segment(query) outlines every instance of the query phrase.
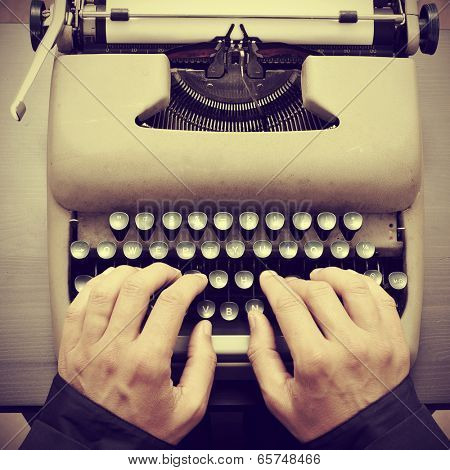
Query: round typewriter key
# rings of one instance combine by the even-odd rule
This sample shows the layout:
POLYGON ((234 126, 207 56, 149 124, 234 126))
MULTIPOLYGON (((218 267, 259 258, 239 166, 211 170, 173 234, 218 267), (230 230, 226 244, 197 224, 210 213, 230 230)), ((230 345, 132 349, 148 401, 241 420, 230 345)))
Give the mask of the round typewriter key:
POLYGON ((215 228, 220 231, 227 231, 231 229, 233 222, 233 215, 227 212, 219 212, 217 213, 216 213, 213 220, 215 228))
POLYGON ((183 260, 189 260, 193 258, 195 254, 196 250, 196 247, 194 243, 186 241, 182 242, 180 242, 176 247, 176 251, 179 258, 183 260))
POLYGON ((255 255, 259 258, 265 258, 269 257, 272 252, 272 244, 270 241, 264 240, 258 240, 260 241, 256 241, 253 245, 253 250, 255 255))
POLYGON ((375 253, 375 245, 370 242, 366 242, 362 241, 364 242, 359 242, 356 246, 356 252, 359 257, 363 259, 369 259, 373 257, 375 253))
POLYGON ((162 223, 164 228, 171 231, 179 229, 182 223, 182 216, 180 213, 176 212, 166 212, 162 217, 162 223))
POLYGON ((109 219, 109 223, 111 228, 114 232, 120 232, 128 229, 129 223, 129 217, 127 213, 123 212, 115 212, 110 215, 109 219))
POLYGON ((322 243, 318 241, 308 241, 304 246, 305 255, 309 258, 312 259, 317 259, 321 257, 323 253, 324 249, 324 247, 322 243))
POLYGON ((114 257, 116 253, 117 248, 115 243, 108 241, 103 241, 98 244, 97 249, 97 253, 98 255, 101 259, 108 260, 114 257))
POLYGON ((214 270, 216 271, 212 271, 209 275, 209 281, 212 287, 219 289, 225 288, 228 282, 228 275, 225 271, 221 270, 214 270))
POLYGON ((405 273, 401 272, 393 272, 388 275, 388 280, 390 287, 396 290, 402 290, 406 288, 407 284, 407 276, 405 273))
POLYGON ((285 221, 285 218, 283 214, 279 212, 271 212, 266 215, 265 219, 266 225, 271 231, 278 231, 282 229, 284 225, 285 221))
POLYGON ((72 257, 76 259, 80 260, 84 259, 89 255, 90 247, 88 243, 84 241, 75 241, 71 243, 70 248, 70 252, 72 257))
POLYGON ((201 246, 201 251, 204 258, 209 259, 214 259, 218 257, 220 253, 220 244, 214 241, 205 241, 201 246))
POLYGON ((285 259, 292 259, 297 255, 298 251, 298 244, 292 241, 284 241, 280 243, 279 248, 279 252, 281 256, 285 259))
POLYGON ((265 312, 264 311, 264 302, 258 299, 251 299, 246 302, 245 307, 246 312, 249 313, 252 311, 258 311, 261 313, 265 312))
POLYGON ((367 270, 364 274, 364 275, 369 277, 375 281, 379 286, 380 284, 381 286, 383 277, 381 272, 377 270, 367 270))
POLYGON ((245 251, 245 246, 243 242, 238 240, 232 240, 226 244, 226 252, 228 256, 229 257, 233 259, 237 259, 242 257, 244 255, 245 251))
POLYGON ((317 215, 316 221, 316 231, 319 237, 323 240, 327 239, 331 231, 335 228, 337 220, 335 214, 328 212, 322 212, 317 215))
POLYGON ((249 271, 240 271, 235 274, 235 275, 234 279, 237 286, 241 289, 248 289, 253 286, 254 278, 253 274, 249 271))
POLYGON ((360 213, 356 212, 347 212, 343 217, 343 223, 346 228, 351 231, 355 232, 359 230, 362 226, 363 222, 363 217, 360 213))
POLYGON ((220 311, 221 315, 224 320, 231 321, 237 318, 239 310, 239 308, 237 304, 233 302, 223 302, 220 307, 220 311))
POLYGON ((136 215, 135 220, 136 227, 141 231, 144 232, 150 231, 154 226, 155 220, 155 218, 153 214, 148 212, 143 212, 136 215))
POLYGON ((350 250, 350 246, 347 242, 343 241, 336 241, 331 244, 330 250, 334 258, 339 259, 344 259, 349 256, 350 250))
POLYGON ((307 231, 311 227, 312 223, 312 215, 306 212, 296 212, 292 217, 292 221, 293 227, 297 230, 301 232, 307 231))
POLYGON ((245 231, 250 231, 248 232, 255 230, 258 225, 259 221, 259 216, 257 213, 253 212, 244 212, 240 215, 239 219, 239 223, 241 228, 245 231))
POLYGON ((193 212, 188 215, 188 224, 191 229, 195 231, 201 231, 205 229, 206 228, 208 219, 206 214, 202 212, 193 212))
POLYGON ((212 301, 207 300, 203 300, 197 303, 197 312, 200 317, 204 319, 208 319, 212 317, 214 315, 215 311, 215 303, 212 301))
POLYGON ((87 275, 79 275, 75 278, 74 283, 74 285, 75 289, 79 294, 86 285, 92 278, 91 276, 87 275))
POLYGON ((127 241, 123 246, 123 252, 125 257, 130 260, 135 260, 141 256, 142 252, 142 244, 136 241, 127 241))
POLYGON ((161 241, 155 241, 150 245, 149 250, 151 257, 156 260, 160 260, 165 258, 168 254, 169 249, 167 244, 165 242, 161 241))

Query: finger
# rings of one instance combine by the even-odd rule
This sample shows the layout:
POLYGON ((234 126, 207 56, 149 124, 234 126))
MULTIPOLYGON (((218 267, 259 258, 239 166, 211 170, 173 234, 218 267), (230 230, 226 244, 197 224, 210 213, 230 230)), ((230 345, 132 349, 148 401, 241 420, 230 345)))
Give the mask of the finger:
POLYGON ((205 288, 207 284, 207 277, 203 274, 198 273, 184 275, 166 289, 160 294, 140 336, 139 340, 143 341, 161 357, 171 358, 178 334, 186 313, 191 303, 205 288))
POLYGON ((206 406, 209 398, 214 378, 215 369, 217 360, 216 354, 213 348, 211 335, 212 329, 212 324, 205 320, 198 323, 191 334, 188 350, 188 358, 178 386, 183 392, 183 396, 187 397, 191 403, 197 403, 199 407, 206 406))
POLYGON ((309 281, 293 278, 288 282, 291 287, 303 300, 319 325, 324 335, 328 339, 346 337, 351 329, 354 325, 332 287, 330 284, 324 281, 309 281))
POLYGON ((113 272, 115 268, 111 267, 106 270, 101 274, 90 280, 86 284, 80 293, 75 298, 69 306, 64 323, 60 348, 61 351, 69 351, 74 348, 80 339, 83 327, 86 309, 91 291, 103 278, 113 272))
POLYGON ((296 359, 297 352, 307 351, 314 345, 319 345, 321 341, 325 340, 304 302, 292 289, 287 281, 272 271, 264 271, 260 277, 260 285, 270 304, 279 324, 290 350, 294 360, 296 359))
POLYGON ((264 397, 281 396, 285 391, 286 382, 291 376, 287 371, 276 348, 275 338, 273 330, 266 316, 262 313, 256 310, 249 313, 248 316, 250 328, 250 339, 248 352, 248 356, 258 382, 264 397))
POLYGON ((103 335, 109 323, 112 312, 120 291, 122 284, 129 276, 138 271, 138 269, 127 265, 123 265, 118 267, 106 277, 101 279, 91 290, 88 302, 81 336, 82 340, 88 343, 93 343, 99 340, 103 335))
POLYGON ((355 324, 364 329, 372 329, 379 322, 380 318, 374 299, 362 275, 350 270, 343 270, 335 267, 331 267, 318 270, 314 270, 311 274, 311 279, 317 281, 324 281, 331 285, 337 294, 341 297, 346 310, 355 324))
POLYGON ((110 321, 104 336, 111 336, 116 337, 120 334, 121 338, 129 340, 135 339, 139 334, 141 325, 149 304, 150 297, 166 285, 173 282, 182 275, 179 270, 162 263, 155 263, 128 276, 122 285, 111 316, 110 321))

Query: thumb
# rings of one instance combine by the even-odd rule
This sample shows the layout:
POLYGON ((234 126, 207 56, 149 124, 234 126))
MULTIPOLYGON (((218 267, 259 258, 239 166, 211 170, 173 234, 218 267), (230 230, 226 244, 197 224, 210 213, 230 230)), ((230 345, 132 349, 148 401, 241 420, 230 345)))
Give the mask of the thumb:
POLYGON ((191 403, 197 403, 200 409, 207 404, 212 387, 217 359, 216 354, 213 348, 211 335, 212 331, 212 326, 209 321, 205 320, 198 323, 192 332, 188 348, 188 358, 178 386, 183 388, 183 395, 188 396, 191 403))

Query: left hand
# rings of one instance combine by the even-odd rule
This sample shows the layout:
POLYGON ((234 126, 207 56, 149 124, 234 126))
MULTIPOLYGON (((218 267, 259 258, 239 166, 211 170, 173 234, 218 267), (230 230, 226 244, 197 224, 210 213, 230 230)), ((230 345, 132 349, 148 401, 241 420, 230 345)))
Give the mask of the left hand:
POLYGON ((211 340, 211 323, 207 321, 199 322, 192 333, 188 351, 188 359, 178 386, 174 386, 171 377, 171 359, 175 342, 186 312, 191 302, 207 286, 207 277, 201 274, 181 275, 180 271, 162 263, 155 263, 144 269, 123 266, 111 269, 91 280, 71 304, 65 322, 58 364, 59 374, 77 390, 113 413, 158 438, 172 444, 176 444, 201 421, 206 410, 214 375, 216 359, 211 340), (140 329, 151 295, 168 285, 160 295, 142 331, 140 329))

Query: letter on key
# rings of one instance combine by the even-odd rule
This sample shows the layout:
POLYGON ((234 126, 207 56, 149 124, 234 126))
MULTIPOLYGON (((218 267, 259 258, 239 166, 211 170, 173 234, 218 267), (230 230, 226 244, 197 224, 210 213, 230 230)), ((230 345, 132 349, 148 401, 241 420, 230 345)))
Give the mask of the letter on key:
POLYGON ((356 212, 348 212, 342 217, 341 230, 344 236, 347 240, 351 240, 354 236, 357 231, 361 229, 363 222, 363 217, 360 213, 356 212))
POLYGON ((252 311, 259 311, 260 313, 264 313, 264 302, 258 299, 251 299, 246 302, 245 307, 246 312, 249 313, 252 311))
POLYGON ((239 240, 232 240, 226 244, 226 252, 229 258, 236 259, 243 257, 245 250, 245 246, 243 242, 239 240))
POLYGON ((89 255, 90 247, 88 243, 84 241, 75 241, 71 243, 70 248, 70 252, 72 257, 76 259, 80 260, 84 259, 89 255))
POLYGON ((169 249, 167 244, 165 242, 161 241, 155 241, 150 245, 149 250, 151 257, 156 260, 161 260, 165 258, 168 254, 169 249))
POLYGON ((253 286, 254 278, 253 274, 249 271, 240 271, 235 274, 235 282, 237 286, 241 289, 248 289, 253 286))
POLYGON ((406 288, 407 284, 407 276, 405 273, 401 272, 393 272, 389 274, 388 279, 390 287, 396 290, 402 290, 406 288))
POLYGON ((115 243, 108 241, 103 241, 98 244, 97 249, 97 253, 100 258, 106 260, 112 259, 115 256, 117 248, 115 243))
POLYGON ((324 247, 322 243, 318 241, 308 241, 304 246, 305 255, 309 258, 312 259, 317 259, 321 257, 323 253, 324 249, 324 247))
POLYGON ((216 271, 212 271, 209 275, 209 281, 212 287, 219 289, 225 288, 228 282, 228 275, 225 271, 221 270, 214 270, 216 271))
POLYGON ((155 218, 153 214, 148 212, 143 212, 137 214, 135 218, 135 224, 138 230, 140 235, 143 240, 148 240, 154 227, 155 218))
POLYGON ((272 240, 276 239, 280 231, 283 227, 285 222, 285 218, 283 214, 279 212, 271 212, 266 215, 265 219, 267 230, 268 235, 272 240))
POLYGON ((237 316, 239 311, 239 308, 237 304, 233 302, 225 302, 221 304, 220 311, 221 315, 224 320, 230 321, 235 320, 237 316))
POLYGON ((239 219, 239 223, 241 228, 242 236, 247 240, 251 239, 254 234, 259 222, 259 215, 254 212, 245 212, 240 215, 239 219))
POLYGON ((381 285, 382 283, 383 277, 381 272, 377 270, 367 270, 364 274, 364 275, 369 277, 375 281, 378 285, 381 285))
POLYGON ((115 212, 110 215, 109 219, 109 223, 112 231, 116 239, 120 241, 124 239, 128 231, 129 225, 130 223, 128 214, 124 212, 115 212))
POLYGON ((272 252, 272 244, 270 241, 264 240, 259 240, 261 241, 256 241, 253 246, 253 250, 255 255, 259 258, 265 258, 269 257, 272 252))
POLYGON ((174 240, 177 235, 182 223, 182 215, 177 212, 166 212, 162 217, 162 222, 164 231, 166 235, 169 240, 174 240))
POLYGON ((292 241, 284 241, 280 243, 279 248, 280 255, 285 259, 294 259, 298 252, 298 244, 292 241))
POLYGON ((193 212, 188 215, 188 224, 189 230, 193 239, 197 241, 200 240, 203 235, 205 229, 207 225, 208 220, 206 214, 202 212, 193 212))
POLYGON ((220 253, 220 244, 214 241, 205 241, 201 246, 201 250, 203 257, 210 260, 218 257, 220 253))
POLYGON ((344 259, 348 257, 350 251, 350 247, 348 243, 345 241, 336 241, 331 244, 330 250, 334 258, 339 259, 344 259))
POLYGON ((130 260, 135 260, 139 258, 141 256, 142 252, 142 244, 136 241, 127 241, 123 246, 123 252, 125 257, 130 260))
POLYGON ((331 231, 335 228, 337 220, 335 214, 328 212, 322 212, 318 214, 316 221, 316 231, 319 236, 322 240, 326 240, 328 237, 331 231))
POLYGON ((363 259, 368 259, 372 258, 375 254, 376 249, 374 244, 372 242, 368 242, 362 241, 363 242, 359 242, 356 246, 356 252, 359 257, 363 259))
POLYGON ((233 217, 231 213, 225 212, 219 212, 214 215, 213 222, 216 233, 220 240, 224 240, 227 236, 232 227, 233 221, 233 217))
POLYGON ((215 311, 215 303, 211 301, 207 300, 203 300, 197 303, 197 312, 200 317, 204 319, 208 319, 212 317, 214 315, 215 311))
POLYGON ((183 260, 189 260, 193 258, 195 254, 196 250, 196 247, 194 243, 187 241, 183 241, 185 242, 181 242, 177 245, 176 250, 178 257, 183 260))

